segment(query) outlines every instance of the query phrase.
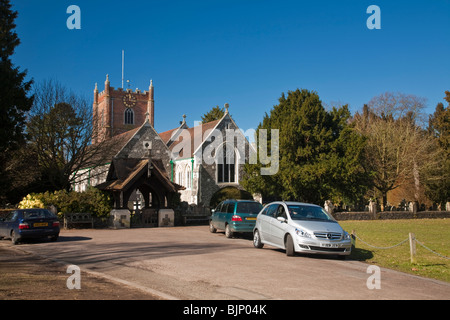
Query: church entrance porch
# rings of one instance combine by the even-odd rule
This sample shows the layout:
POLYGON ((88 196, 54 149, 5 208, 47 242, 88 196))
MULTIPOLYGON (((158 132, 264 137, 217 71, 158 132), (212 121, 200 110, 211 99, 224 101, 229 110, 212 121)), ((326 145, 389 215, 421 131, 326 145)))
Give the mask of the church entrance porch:
POLYGON ((114 228, 146 227, 173 226, 174 216, 173 211, 170 207, 171 200, 177 196, 178 191, 185 188, 172 182, 165 173, 161 161, 149 159, 136 159, 128 158, 126 159, 114 159, 110 166, 107 177, 106 182, 96 187, 100 189, 111 192, 114 198, 114 208, 111 212, 114 228), (142 203, 143 199, 143 209, 138 206, 134 208, 133 204, 138 202, 142 203), (134 199, 136 195, 140 195, 140 200, 134 199), (132 203, 132 210, 129 209, 129 203, 132 203))

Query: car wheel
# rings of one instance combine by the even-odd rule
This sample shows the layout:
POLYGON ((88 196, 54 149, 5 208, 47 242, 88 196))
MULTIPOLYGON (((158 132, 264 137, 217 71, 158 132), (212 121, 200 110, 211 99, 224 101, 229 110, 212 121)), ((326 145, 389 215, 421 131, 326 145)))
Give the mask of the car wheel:
POLYGON ((291 236, 288 234, 286 238, 285 244, 286 254, 288 256, 293 256, 295 255, 294 244, 291 236))
POLYGON ((233 236, 233 232, 230 227, 229 224, 227 224, 225 230, 225 236, 228 238, 232 238, 233 236))
POLYGON ((57 235, 55 236, 50 237, 50 241, 52 242, 56 242, 58 240, 58 236, 57 235))
POLYGON ((261 241, 260 235, 258 230, 255 230, 253 240, 253 244, 255 248, 263 248, 264 244, 261 241))
POLYGON ((14 245, 18 244, 18 240, 19 240, 14 230, 12 230, 11 233, 11 240, 13 245, 14 245))
POLYGON ((214 226, 211 220, 209 226, 209 231, 212 233, 216 233, 217 230, 214 226))

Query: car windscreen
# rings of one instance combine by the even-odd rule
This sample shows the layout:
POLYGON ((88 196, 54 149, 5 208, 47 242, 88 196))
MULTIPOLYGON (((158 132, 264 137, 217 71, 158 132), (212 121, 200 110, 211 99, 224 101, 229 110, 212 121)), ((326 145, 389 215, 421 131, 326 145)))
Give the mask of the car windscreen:
POLYGON ((28 210, 22 212, 24 220, 25 219, 32 219, 37 218, 35 219, 42 218, 55 218, 55 216, 50 212, 46 210, 28 210))
POLYGON ((260 203, 256 202, 238 202, 237 204, 236 213, 249 213, 256 214, 260 212, 262 208, 262 206, 260 203))
POLYGON ((291 219, 296 220, 312 220, 325 221, 336 222, 333 217, 320 207, 313 206, 297 205, 288 205, 289 212, 291 219))

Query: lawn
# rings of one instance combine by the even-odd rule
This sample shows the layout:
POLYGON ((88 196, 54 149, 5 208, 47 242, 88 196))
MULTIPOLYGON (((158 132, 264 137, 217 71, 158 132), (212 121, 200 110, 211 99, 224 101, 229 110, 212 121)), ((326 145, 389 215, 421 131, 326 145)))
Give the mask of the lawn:
POLYGON ((416 258, 418 263, 414 264, 410 263, 410 252, 409 241, 390 249, 382 249, 374 248, 364 243, 365 242, 373 246, 380 247, 389 247, 397 244, 408 238, 408 234, 411 232, 415 234, 416 239, 429 248, 443 256, 450 257, 450 219, 419 219, 415 220, 384 220, 362 221, 339 221, 340 225, 350 233, 353 229, 356 234, 363 242, 356 238, 356 247, 351 254, 351 258, 384 267, 421 276, 440 280, 450 282, 450 259, 443 258, 431 252, 423 247, 418 243, 416 244, 417 252, 416 258))

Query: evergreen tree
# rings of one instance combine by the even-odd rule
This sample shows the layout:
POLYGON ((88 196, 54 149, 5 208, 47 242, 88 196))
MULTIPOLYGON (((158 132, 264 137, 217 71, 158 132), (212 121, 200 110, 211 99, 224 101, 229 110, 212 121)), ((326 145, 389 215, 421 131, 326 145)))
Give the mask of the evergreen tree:
POLYGON ((432 201, 443 205, 445 202, 450 201, 450 91, 445 91, 446 96, 444 99, 448 102, 448 106, 446 107, 441 103, 437 104, 434 114, 429 117, 428 131, 435 139, 437 143, 439 162, 434 166, 429 168, 426 173, 426 180, 425 184, 426 194, 432 201))
POLYGON ((348 123, 350 116, 347 106, 327 112, 323 106, 317 93, 306 90, 297 90, 293 92, 289 91, 287 97, 283 94, 279 100, 279 104, 271 110, 270 115, 266 115, 258 129, 275 129, 279 129, 279 139, 280 167, 278 173, 272 176, 260 176, 259 171, 261 164, 244 166, 246 173, 243 184, 249 191, 261 193, 265 198, 275 198, 279 197, 285 200, 296 200, 321 204, 326 200, 331 199, 335 201, 353 201, 365 193, 367 182, 366 175, 359 162, 361 158, 364 145, 364 139, 354 131, 348 123))
POLYGON ((18 36, 14 30, 16 26, 14 22, 17 16, 17 12, 11 10, 11 5, 9 0, 0 0, 0 105, 0 185, 2 185, 0 192, 0 200, 6 201, 6 196, 11 186, 11 178, 5 174, 6 166, 6 162, 10 157, 12 152, 24 144, 25 138, 24 130, 25 126, 25 113, 30 110, 34 99, 28 95, 32 81, 25 81, 26 73, 13 65, 11 58, 15 49, 20 43, 18 36))
POLYGON ((25 114, 32 107, 33 98, 28 96, 32 81, 25 82, 26 71, 21 72, 18 67, 13 66, 10 58, 13 54, 16 47, 20 44, 20 40, 14 30, 16 26, 14 22, 18 13, 11 10, 11 5, 8 0, 0 0, 0 84, 0 124, 0 154, 17 147, 17 145, 24 141, 25 114))
POLYGON ((219 108, 221 107, 217 106, 213 108, 208 112, 201 117, 202 121, 202 123, 207 123, 212 121, 221 119, 225 114, 224 108, 219 108))

